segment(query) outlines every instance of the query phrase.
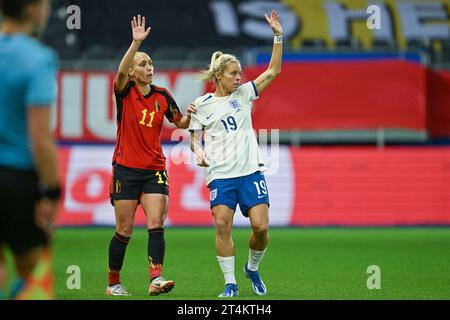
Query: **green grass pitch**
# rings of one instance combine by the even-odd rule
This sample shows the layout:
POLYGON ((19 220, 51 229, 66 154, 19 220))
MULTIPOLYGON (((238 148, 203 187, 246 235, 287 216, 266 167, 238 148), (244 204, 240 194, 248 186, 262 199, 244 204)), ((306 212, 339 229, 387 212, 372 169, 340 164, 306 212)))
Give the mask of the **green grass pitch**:
MULTIPOLYGON (((270 241, 266 255, 260 267, 260 271, 269 291, 266 297, 257 297, 252 293, 249 280, 245 278, 242 270, 248 254, 248 238, 251 230, 238 228, 233 231, 233 238, 236 250, 236 277, 240 290, 240 299, 278 300, 319 299, 450 299, 450 228, 274 228, 270 230, 270 241), (367 289, 367 280, 372 275, 367 273, 367 268, 372 265, 379 265, 381 273, 381 289, 367 289)), ((154 297, 148 296, 147 231, 142 228, 136 228, 128 247, 121 275, 122 282, 133 296, 129 297, 105 297, 107 280, 107 255, 109 243, 115 228, 63 228, 56 231, 53 249, 54 253, 55 293, 57 299, 140 299, 213 300, 223 290, 223 277, 217 262, 214 245, 214 228, 167 228, 165 233, 166 251, 164 266, 164 276, 175 281, 175 287, 172 292, 154 297), (66 283, 70 275, 66 271, 70 265, 79 266, 81 271, 81 289, 68 290, 66 283)))

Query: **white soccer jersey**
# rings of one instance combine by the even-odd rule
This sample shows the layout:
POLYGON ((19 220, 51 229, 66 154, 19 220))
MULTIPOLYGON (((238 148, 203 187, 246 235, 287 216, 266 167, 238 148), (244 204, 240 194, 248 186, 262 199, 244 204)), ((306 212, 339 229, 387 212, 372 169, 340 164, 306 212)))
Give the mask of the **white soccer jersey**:
POLYGON ((204 130, 205 149, 207 161, 210 167, 206 167, 206 181, 207 185, 212 181, 216 179, 231 178, 248 175, 259 170, 264 171, 264 165, 261 160, 257 140, 252 125, 251 113, 252 105, 252 101, 258 98, 257 90, 253 82, 247 82, 241 86, 229 96, 221 97, 216 97, 211 92, 195 100, 196 112, 192 114, 189 131, 204 130))

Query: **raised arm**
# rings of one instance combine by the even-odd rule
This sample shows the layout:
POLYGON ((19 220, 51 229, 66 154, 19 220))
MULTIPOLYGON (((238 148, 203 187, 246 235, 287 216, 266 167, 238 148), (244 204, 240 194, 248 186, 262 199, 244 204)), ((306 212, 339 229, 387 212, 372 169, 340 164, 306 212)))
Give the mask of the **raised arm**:
POLYGON ((201 140, 202 132, 201 130, 194 130, 196 131, 191 132, 191 136, 190 143, 191 149, 194 153, 196 157, 196 164, 202 167, 209 167, 209 164, 205 161, 207 160, 203 149, 201 140))
POLYGON ((281 71, 282 53, 282 36, 283 32, 282 27, 280 23, 278 13, 273 9, 269 18, 266 14, 265 17, 266 19, 272 29, 274 36, 274 43, 270 62, 267 70, 257 77, 254 81, 258 94, 261 94, 281 71))
POLYGON ((146 38, 150 32, 151 28, 152 27, 148 27, 146 31, 145 26, 145 18, 138 15, 137 20, 135 16, 131 22, 133 39, 132 43, 122 59, 120 63, 116 78, 115 85, 115 90, 119 91, 123 90, 126 85, 128 81, 128 73, 129 69, 132 65, 134 57, 139 48, 142 43, 146 38))

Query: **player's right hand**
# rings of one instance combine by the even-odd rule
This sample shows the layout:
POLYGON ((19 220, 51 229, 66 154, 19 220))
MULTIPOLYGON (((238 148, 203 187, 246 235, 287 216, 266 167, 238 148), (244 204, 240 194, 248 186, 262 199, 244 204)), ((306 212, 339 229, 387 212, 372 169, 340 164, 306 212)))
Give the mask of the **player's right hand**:
POLYGON ((143 42, 149 34, 152 27, 148 27, 146 31, 145 26, 145 16, 141 18, 139 14, 137 18, 134 16, 132 21, 131 22, 133 38, 134 41, 143 42))
POLYGON ((207 162, 206 156, 204 151, 198 151, 196 154, 196 162, 198 166, 203 167, 209 167, 209 164, 207 162))

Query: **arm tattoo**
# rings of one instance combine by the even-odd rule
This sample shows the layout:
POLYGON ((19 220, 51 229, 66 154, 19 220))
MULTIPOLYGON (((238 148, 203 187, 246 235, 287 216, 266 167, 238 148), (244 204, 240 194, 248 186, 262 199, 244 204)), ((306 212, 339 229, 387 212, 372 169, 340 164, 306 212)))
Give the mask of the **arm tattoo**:
POLYGON ((266 81, 269 80, 269 81, 273 79, 274 77, 274 76, 270 74, 268 75, 263 79, 262 80, 260 84, 260 85, 266 81))

